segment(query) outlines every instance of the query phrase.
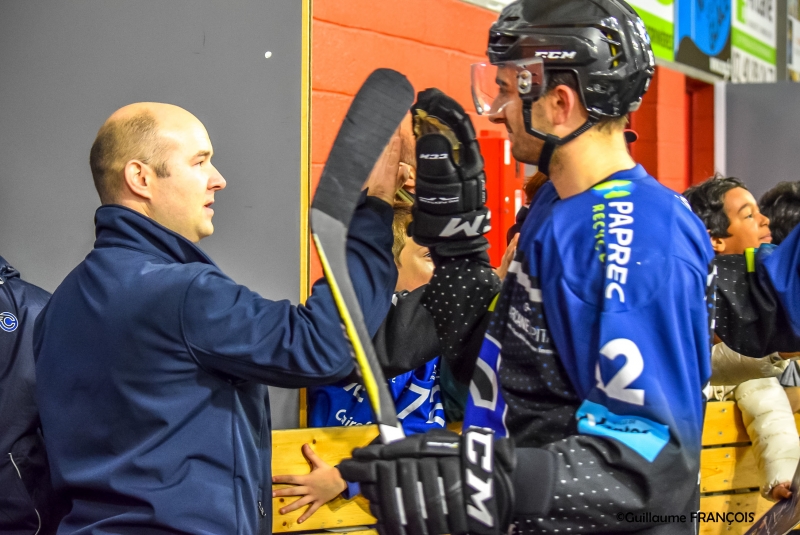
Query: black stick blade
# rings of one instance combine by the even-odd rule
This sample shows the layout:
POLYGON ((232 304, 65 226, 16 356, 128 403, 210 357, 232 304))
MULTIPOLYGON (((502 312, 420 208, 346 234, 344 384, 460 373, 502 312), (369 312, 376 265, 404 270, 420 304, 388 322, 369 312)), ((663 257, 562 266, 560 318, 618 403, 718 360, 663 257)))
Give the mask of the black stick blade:
POLYGON ((395 406, 374 350, 352 282, 346 262, 346 240, 348 228, 363 185, 381 154, 413 102, 414 96, 413 88, 402 74, 386 69, 379 69, 371 74, 357 94, 338 133, 324 169, 311 208, 311 227, 321 261, 355 358, 363 378, 368 397, 385 443, 402 438, 404 434, 397 418, 395 406))
POLYGON ((414 90, 404 75, 389 69, 378 69, 369 76, 353 100, 331 150, 311 206, 339 220, 348 228, 362 187, 379 157, 413 102, 414 90))

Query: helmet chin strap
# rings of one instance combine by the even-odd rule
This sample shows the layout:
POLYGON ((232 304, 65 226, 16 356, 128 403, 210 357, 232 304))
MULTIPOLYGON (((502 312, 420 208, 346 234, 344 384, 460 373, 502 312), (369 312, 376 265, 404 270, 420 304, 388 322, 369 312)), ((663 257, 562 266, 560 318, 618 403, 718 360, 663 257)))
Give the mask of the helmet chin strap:
POLYGON ((523 101, 523 106, 522 110, 525 128, 527 133, 535 137, 544 141, 537 165, 539 171, 548 176, 550 171, 549 167, 552 156, 556 148, 569 142, 587 131, 593 126, 599 122, 599 117, 591 113, 583 125, 570 134, 562 138, 550 134, 546 134, 532 128, 531 123, 531 117, 532 101, 523 101))

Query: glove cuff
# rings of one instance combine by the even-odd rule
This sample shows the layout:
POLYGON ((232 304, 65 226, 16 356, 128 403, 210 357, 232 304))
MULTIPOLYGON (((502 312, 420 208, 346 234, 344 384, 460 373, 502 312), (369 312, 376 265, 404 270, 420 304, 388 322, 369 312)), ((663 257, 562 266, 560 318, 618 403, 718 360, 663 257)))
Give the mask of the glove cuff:
POLYGON ((557 455, 550 451, 538 448, 518 448, 516 452, 517 465, 513 475, 513 483, 515 498, 514 516, 540 516, 546 514, 551 510, 557 472, 557 455))
POLYGON ((513 464, 513 443, 508 439, 495 440, 493 431, 479 428, 471 428, 464 431, 461 440, 462 486, 470 535, 497 535, 506 532, 512 520, 514 497, 514 490, 510 480, 510 468, 513 464))

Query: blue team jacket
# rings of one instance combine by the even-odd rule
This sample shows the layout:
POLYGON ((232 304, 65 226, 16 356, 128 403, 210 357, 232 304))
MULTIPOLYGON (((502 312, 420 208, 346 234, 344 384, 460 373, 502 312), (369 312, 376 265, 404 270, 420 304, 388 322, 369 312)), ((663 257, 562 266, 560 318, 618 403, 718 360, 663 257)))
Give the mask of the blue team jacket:
POLYGON ((32 344, 34 321, 51 296, 48 292, 21 279, 20 273, 0 257, 0 533, 7 535, 32 535, 36 533, 50 533, 52 528, 48 521, 57 524, 56 511, 51 499, 49 475, 44 447, 39 432, 39 416, 34 398, 35 372, 32 344))
MULTIPOLYGON (((271 442, 267 385, 302 387, 337 381, 350 373, 353 365, 329 288, 324 281, 316 284, 305 306, 268 300, 229 279, 197 246, 144 216, 120 206, 107 205, 96 212, 96 240, 93 251, 65 278, 36 322, 35 343, 37 359, 37 399, 55 487, 68 495, 73 507, 60 526, 58 534, 155 533, 250 534, 271 532, 271 442)), ((374 198, 366 198, 353 218, 348 241, 348 264, 369 329, 374 333, 388 310, 397 276, 392 255, 391 206, 374 198)))

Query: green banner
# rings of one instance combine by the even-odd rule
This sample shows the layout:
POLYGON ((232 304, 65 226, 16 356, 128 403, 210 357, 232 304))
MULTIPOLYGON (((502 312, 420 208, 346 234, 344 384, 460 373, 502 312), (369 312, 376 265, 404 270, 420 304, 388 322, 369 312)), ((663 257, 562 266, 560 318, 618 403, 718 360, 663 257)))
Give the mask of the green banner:
POLYGON ((732 46, 738 48, 747 53, 772 65, 776 65, 776 49, 735 28, 732 28, 732 46))
POLYGON ((636 9, 645 26, 650 37, 652 49, 655 56, 670 61, 674 61, 674 24, 641 9, 636 9))

